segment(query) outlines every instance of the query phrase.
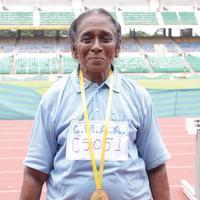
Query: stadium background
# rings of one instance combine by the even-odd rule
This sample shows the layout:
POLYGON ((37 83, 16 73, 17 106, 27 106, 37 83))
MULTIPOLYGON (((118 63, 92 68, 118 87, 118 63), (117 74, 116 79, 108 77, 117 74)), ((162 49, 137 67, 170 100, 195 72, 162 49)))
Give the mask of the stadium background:
MULTIPOLYGON (((118 20, 122 27, 123 38, 122 39, 121 52, 119 58, 115 60, 115 66, 123 73, 145 86, 151 95, 156 112, 161 121, 166 118, 171 118, 170 123, 176 124, 176 119, 182 118, 181 126, 184 126, 184 118, 189 117, 200 116, 200 0, 111 0, 107 1, 103 0, 20 0, 0 0, 0 120, 33 120, 37 106, 43 94, 54 82, 63 77, 67 77, 76 65, 76 61, 71 57, 68 30, 71 23, 75 17, 85 10, 96 7, 102 7, 106 9, 118 20)), ((0 126, 1 130, 5 131, 5 124, 11 125, 13 121, 1 121, 0 126)), ((2 152, 0 159, 3 163, 5 155, 2 152)), ((182 133, 186 131, 181 127, 182 133)), ((5 141, 0 138, 0 143, 5 141)))
POLYGON ((175 1, 163 0, 135 0, 131 1, 127 0, 95 1, 86 0, 86 1, 77 0, 73 1, 66 0, 50 1, 42 0, 38 1, 34 0, 0 0, 0 7, 0 93, 0 119, 33 119, 35 111, 42 94, 53 82, 61 77, 66 76, 72 71, 77 62, 71 56, 68 35, 68 31, 71 21, 84 10, 95 7, 104 7, 118 20, 122 27, 123 37, 120 57, 115 62, 115 66, 122 72, 143 84, 149 91, 153 99, 158 116, 162 117, 183 116, 198 116, 200 112, 200 93, 199 89, 200 85, 200 40, 199 36, 200 32, 200 1, 179 0, 175 1), (41 82, 35 82, 36 79, 41 82))

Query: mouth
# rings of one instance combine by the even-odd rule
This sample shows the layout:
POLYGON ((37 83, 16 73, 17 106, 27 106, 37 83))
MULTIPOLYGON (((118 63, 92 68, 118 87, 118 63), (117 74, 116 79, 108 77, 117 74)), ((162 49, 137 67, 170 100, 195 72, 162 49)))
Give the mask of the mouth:
POLYGON ((91 57, 87 59, 89 60, 93 60, 97 61, 104 60, 103 58, 99 57, 91 57))

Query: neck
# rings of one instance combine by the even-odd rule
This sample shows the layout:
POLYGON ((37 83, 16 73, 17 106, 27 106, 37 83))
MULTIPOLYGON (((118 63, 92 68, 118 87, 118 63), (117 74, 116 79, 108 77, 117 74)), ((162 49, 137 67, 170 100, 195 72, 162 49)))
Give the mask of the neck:
POLYGON ((110 68, 108 68, 108 69, 102 72, 97 72, 89 71, 85 69, 81 69, 84 77, 89 80, 98 84, 99 85, 100 85, 106 80, 109 75, 110 68))

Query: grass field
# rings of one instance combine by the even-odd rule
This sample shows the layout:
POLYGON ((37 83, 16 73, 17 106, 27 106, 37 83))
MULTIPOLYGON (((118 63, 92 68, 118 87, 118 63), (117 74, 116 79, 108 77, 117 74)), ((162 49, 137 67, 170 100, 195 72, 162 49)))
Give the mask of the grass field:
POLYGON ((179 80, 140 80, 136 81, 138 82, 146 88, 153 89, 183 89, 200 88, 200 79, 196 79, 192 80, 188 79, 183 79, 179 80))
MULTIPOLYGON (((137 80, 137 82, 145 87, 145 88, 150 89, 183 89, 200 88, 200 79, 196 79, 192 80, 188 79, 189 80, 185 79, 186 80, 137 80)), ((7 84, 24 87, 33 89, 38 93, 42 95, 54 82, 52 81, 14 81, 10 82, 0 82, 0 84, 7 84)))
POLYGON ((18 86, 34 89, 37 93, 41 94, 41 95, 45 93, 43 92, 46 92, 49 87, 55 82, 51 81, 12 81, 10 82, 0 82, 0 84, 6 84, 18 86))

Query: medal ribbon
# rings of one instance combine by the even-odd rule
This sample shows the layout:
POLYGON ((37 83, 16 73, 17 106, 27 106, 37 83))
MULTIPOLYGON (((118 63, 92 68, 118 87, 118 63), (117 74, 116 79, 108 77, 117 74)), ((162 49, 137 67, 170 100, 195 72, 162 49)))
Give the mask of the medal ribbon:
POLYGON ((102 183, 104 167, 105 154, 106 148, 106 143, 107 137, 109 130, 109 122, 112 99, 113 81, 113 74, 111 69, 109 73, 110 77, 110 86, 108 99, 106 111, 106 116, 104 129, 103 138, 103 142, 101 151, 100 164, 99 173, 97 167, 95 160, 95 155, 93 147, 91 134, 90 127, 89 119, 88 115, 86 98, 84 86, 84 80, 82 71, 80 69, 80 82, 81 90, 82 104, 84 115, 84 119, 86 123, 86 129, 89 147, 89 151, 91 159, 91 161, 94 177, 95 182, 96 186, 96 189, 102 189, 102 183))

